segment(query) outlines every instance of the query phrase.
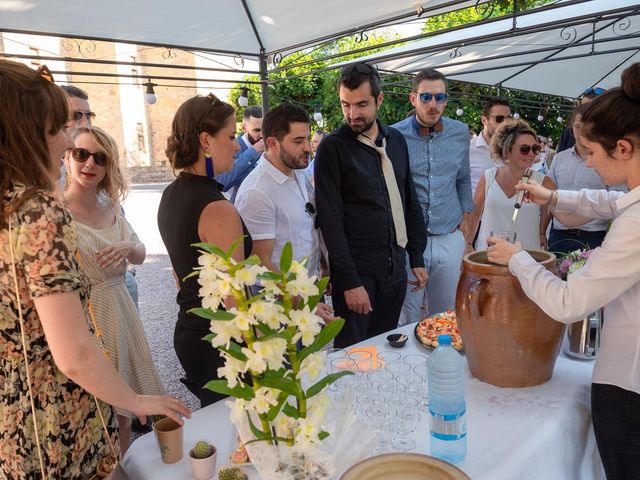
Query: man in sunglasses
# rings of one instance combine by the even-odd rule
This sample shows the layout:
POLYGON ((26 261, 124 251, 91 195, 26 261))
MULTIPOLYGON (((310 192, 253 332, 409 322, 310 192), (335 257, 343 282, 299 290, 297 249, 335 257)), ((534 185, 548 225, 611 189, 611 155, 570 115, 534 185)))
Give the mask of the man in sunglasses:
POLYGON ((471 139, 469 155, 472 192, 475 196, 475 191, 480 178, 487 169, 494 167, 496 163, 491 157, 490 143, 494 133, 500 124, 511 116, 510 105, 506 99, 500 98, 491 98, 484 103, 481 119, 483 128, 478 136, 471 139))
POLYGON ((469 129, 466 124, 443 116, 448 100, 446 77, 437 70, 429 68, 420 71, 414 78, 409 98, 416 111, 414 115, 394 125, 404 136, 407 143, 412 175, 424 217, 429 239, 424 255, 424 261, 429 277, 427 287, 416 292, 408 288, 402 312, 401 324, 417 322, 426 314, 430 315, 455 308, 455 298, 461 263, 466 244, 463 230, 468 216, 474 209, 471 187, 469 155, 469 129), (426 299, 427 311, 422 310, 426 299))
POLYGON ((66 93, 69 101, 70 111, 70 115, 69 122, 71 131, 78 127, 90 127, 96 115, 90 108, 88 99, 88 95, 84 90, 72 85, 62 85, 61 87, 66 93))
MULTIPOLYGON (((571 126, 568 126, 564 129, 558 144, 557 152, 559 152, 572 148, 576 142, 571 126)), ((578 105, 580 105, 588 103, 606 91, 605 89, 598 87, 587 87, 579 97, 578 105)))
POLYGON ((427 241, 424 223, 410 173, 406 142, 398 131, 383 124, 377 119, 377 113, 383 99, 380 78, 376 69, 365 63, 357 63, 343 68, 338 84, 338 94, 345 121, 343 125, 323 140, 318 149, 315 161, 316 198, 319 224, 328 251, 333 305, 337 315, 346 320, 345 326, 333 343, 337 347, 344 347, 396 328, 404 298, 408 279, 405 267, 407 253, 409 258, 411 283, 422 290, 427 278, 422 256, 427 241))

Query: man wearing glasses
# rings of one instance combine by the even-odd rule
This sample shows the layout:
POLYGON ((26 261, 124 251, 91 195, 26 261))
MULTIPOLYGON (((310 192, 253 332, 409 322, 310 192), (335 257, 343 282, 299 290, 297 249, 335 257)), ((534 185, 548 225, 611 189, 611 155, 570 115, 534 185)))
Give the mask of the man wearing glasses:
POLYGON ((411 176, 406 142, 399 132, 382 124, 376 117, 383 98, 378 72, 367 63, 357 63, 343 68, 338 84, 338 93, 345 123, 321 142, 315 160, 315 177, 318 220, 329 255, 333 305, 337 315, 346 320, 345 326, 333 343, 337 347, 344 347, 396 328, 404 299, 407 284, 406 257, 408 253, 410 266, 411 284, 420 289, 427 283, 422 255, 427 241, 425 227, 411 176))
POLYGON ((491 98, 484 103, 481 119, 483 129, 477 137, 471 139, 469 154, 472 194, 475 195, 476 188, 480 178, 487 169, 494 167, 496 163, 491 157, 490 145, 492 137, 499 125, 511 115, 509 102, 505 99, 499 98, 491 98))
POLYGON ((70 85, 64 85, 60 87, 66 92, 69 101, 70 111, 70 117, 69 121, 71 130, 72 130, 78 127, 90 127, 96 115, 90 108, 87 93, 83 90, 77 87, 70 85))
POLYGON ((463 229, 466 225, 466 218, 474 209, 471 187, 469 157, 469 129, 464 123, 442 116, 448 101, 446 78, 436 69, 423 69, 413 78, 413 90, 408 97, 417 111, 414 115, 394 125, 404 136, 407 143, 412 174, 427 229, 429 240, 424 255, 424 263, 430 279, 426 287, 415 292, 408 288, 402 312, 401 324, 412 323, 420 320, 425 313, 429 315, 455 308, 455 298, 462 260, 466 244, 463 229), (426 296, 427 312, 422 311, 426 296))

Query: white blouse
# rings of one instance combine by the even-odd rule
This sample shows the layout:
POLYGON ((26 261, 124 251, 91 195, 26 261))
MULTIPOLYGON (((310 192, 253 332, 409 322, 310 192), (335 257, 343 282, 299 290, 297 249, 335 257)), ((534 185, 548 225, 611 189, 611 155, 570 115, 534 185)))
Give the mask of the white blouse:
POLYGON ((526 295, 551 317, 564 323, 571 323, 604 306, 604 322, 600 347, 593 374, 593 382, 614 385, 640 394, 640 186, 627 193, 599 190, 559 191, 557 210, 570 211, 593 218, 615 219, 601 247, 595 249, 585 266, 569 276, 566 282, 561 280, 538 264, 528 253, 522 251, 513 256, 509 263, 509 269, 518 279, 526 295))

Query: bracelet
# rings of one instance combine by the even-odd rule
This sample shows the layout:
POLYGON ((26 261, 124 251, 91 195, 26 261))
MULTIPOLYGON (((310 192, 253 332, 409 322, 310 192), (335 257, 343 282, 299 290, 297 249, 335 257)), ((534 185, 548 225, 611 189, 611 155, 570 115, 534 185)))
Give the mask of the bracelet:
POLYGON ((556 206, 558 201, 558 192, 557 190, 553 190, 551 194, 548 201, 547 200, 546 206, 556 206))

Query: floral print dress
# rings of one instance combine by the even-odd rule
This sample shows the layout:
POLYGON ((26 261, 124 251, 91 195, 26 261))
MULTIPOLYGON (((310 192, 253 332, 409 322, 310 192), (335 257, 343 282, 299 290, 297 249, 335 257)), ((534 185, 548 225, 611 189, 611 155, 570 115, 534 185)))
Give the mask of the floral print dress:
MULTIPOLYGON (((11 213, 12 235, 9 239, 8 217, 0 223, 0 479, 40 479, 41 475, 35 438, 33 416, 29 396, 9 242, 13 245, 24 324, 27 350, 39 434, 47 479, 85 479, 92 476, 99 461, 111 452, 98 412, 94 397, 69 379, 56 367, 45 338, 43 328, 34 305, 34 298, 63 292, 78 291, 85 307, 88 292, 86 280, 80 272, 75 259, 76 239, 69 216, 53 194, 40 191, 20 206, 17 212, 11 213)), ((10 204, 24 195, 25 187, 15 185, 3 194, 2 207, 6 211, 10 204)), ((102 412, 109 428, 111 437, 115 440, 114 416, 111 407, 100 402, 102 412)))

